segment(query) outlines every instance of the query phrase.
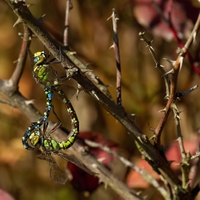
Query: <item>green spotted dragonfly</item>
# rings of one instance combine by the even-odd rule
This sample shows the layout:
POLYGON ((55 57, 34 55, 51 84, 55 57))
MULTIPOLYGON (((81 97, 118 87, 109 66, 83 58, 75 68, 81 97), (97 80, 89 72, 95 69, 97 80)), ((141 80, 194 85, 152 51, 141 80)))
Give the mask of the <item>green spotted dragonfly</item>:
POLYGON ((36 52, 33 57, 34 64, 32 69, 32 73, 35 80, 37 82, 44 88, 44 92, 46 96, 46 107, 42 117, 36 122, 32 122, 31 124, 26 130, 22 138, 22 142, 25 149, 29 150, 33 150, 34 146, 30 145, 28 142, 30 136, 33 132, 38 130, 42 125, 43 124, 45 124, 50 114, 50 112, 53 108, 52 102, 53 94, 56 93, 65 105, 71 120, 71 132, 70 136, 65 144, 65 149, 71 147, 73 144, 79 132, 79 122, 75 111, 71 103, 68 99, 66 95, 63 91, 59 83, 61 79, 58 75, 56 71, 49 65, 51 61, 47 61, 49 56, 48 56, 42 51, 40 52, 36 52))
POLYGON ((68 161, 69 161, 79 167, 86 172, 92 175, 94 175, 94 173, 90 170, 81 162, 74 156, 65 153, 60 151, 68 148, 68 144, 69 142, 68 140, 60 142, 58 142, 51 137, 51 135, 59 126, 59 122, 47 135, 46 132, 49 123, 45 122, 43 128, 43 132, 40 127, 39 129, 33 131, 28 138, 31 145, 35 147, 38 146, 40 151, 41 151, 41 155, 38 157, 49 162, 50 170, 50 177, 56 182, 60 184, 64 184, 66 183, 68 179, 68 174, 63 171, 60 168, 52 156, 52 155, 56 155, 68 161))

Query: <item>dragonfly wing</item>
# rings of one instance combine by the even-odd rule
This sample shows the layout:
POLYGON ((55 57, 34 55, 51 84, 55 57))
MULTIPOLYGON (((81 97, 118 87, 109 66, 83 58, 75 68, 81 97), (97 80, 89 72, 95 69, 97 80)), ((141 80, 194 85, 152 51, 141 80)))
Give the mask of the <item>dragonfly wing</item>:
POLYGON ((50 175, 51 179, 60 184, 64 184, 63 185, 67 182, 68 178, 68 177, 67 173, 66 173, 60 169, 60 168, 54 159, 51 155, 52 154, 47 154, 43 153, 39 155, 38 158, 44 160, 48 162, 50 167, 50 175))
POLYGON ((50 165, 50 175, 51 179, 60 184, 64 184, 63 185, 67 182, 68 178, 67 174, 63 171, 62 171, 56 162, 54 161, 55 162, 51 162, 50 165))
POLYGON ((51 162, 50 156, 46 155, 48 154, 42 153, 36 157, 42 160, 46 160, 45 161, 51 162))
POLYGON ((66 154, 62 152, 57 152, 56 154, 62 158, 68 161, 69 161, 77 166, 86 172, 91 175, 95 175, 96 173, 93 172, 89 169, 80 161, 73 155, 66 154))

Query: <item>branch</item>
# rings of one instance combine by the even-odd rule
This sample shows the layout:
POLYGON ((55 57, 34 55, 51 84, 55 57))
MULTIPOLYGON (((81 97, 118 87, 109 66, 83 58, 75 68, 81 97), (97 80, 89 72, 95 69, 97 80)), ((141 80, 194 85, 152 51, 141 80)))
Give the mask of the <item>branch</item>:
POLYGON ((113 38, 113 45, 110 47, 114 48, 115 57, 116 63, 116 94, 117 104, 118 106, 122 106, 121 91, 121 66, 120 59, 119 44, 117 28, 117 22, 118 18, 116 17, 116 13, 114 8, 112 14, 108 19, 112 18, 113 28, 114 35, 113 38))
POLYGON ((68 45, 68 37, 69 23, 69 14, 70 10, 71 6, 70 8, 71 4, 71 0, 66 0, 66 4, 65 19, 65 24, 64 33, 63 40, 64 48, 65 46, 67 50, 69 48, 68 45))
POLYGON ((170 199, 169 195, 165 188, 162 187, 155 178, 148 173, 145 169, 141 169, 138 167, 134 165, 128 160, 121 156, 117 154, 118 153, 114 151, 108 147, 101 144, 99 144, 90 140, 85 139, 84 142, 89 146, 95 148, 99 148, 104 151, 108 153, 113 155, 113 156, 121 161, 126 167, 130 167, 133 170, 140 174, 144 179, 145 180, 157 189, 160 193, 166 200, 170 199))
POLYGON ((169 164, 167 160, 163 158, 159 151, 152 145, 148 139, 136 125, 128 116, 128 115, 123 108, 118 106, 108 97, 103 93, 94 85, 92 81, 87 78, 84 74, 66 54, 62 49, 62 47, 58 45, 43 28, 39 22, 34 18, 23 1, 16 2, 8 0, 5 0, 10 6, 15 13, 33 32, 52 54, 57 60, 61 60, 61 65, 67 69, 67 74, 70 72, 72 78, 74 79, 94 98, 112 115, 121 122, 122 125, 124 125, 134 140, 139 144, 140 148, 142 148, 144 157, 156 171, 160 173, 170 184, 174 188, 178 191, 181 187, 181 182, 175 174, 171 169, 169 164))

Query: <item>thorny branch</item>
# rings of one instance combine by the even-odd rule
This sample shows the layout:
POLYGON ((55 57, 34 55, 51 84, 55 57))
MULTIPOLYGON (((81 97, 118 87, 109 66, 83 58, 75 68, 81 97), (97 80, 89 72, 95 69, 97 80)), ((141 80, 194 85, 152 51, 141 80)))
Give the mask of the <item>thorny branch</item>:
POLYGON ((113 34, 114 32, 113 41, 113 45, 110 47, 114 48, 115 57, 116 63, 116 94, 117 104, 118 106, 122 106, 121 89, 121 68, 120 57, 119 46, 119 42, 117 28, 117 22, 118 18, 116 17, 116 13, 114 8, 112 14, 108 19, 112 18, 113 28, 113 34))
POLYGON ((177 92, 177 84, 179 72, 180 72, 183 64, 183 60, 186 55, 187 55, 189 47, 191 46, 194 41, 200 26, 200 14, 190 37, 187 41, 187 42, 180 51, 180 52, 176 60, 174 61, 167 59, 165 60, 169 61, 172 66, 172 68, 169 72, 165 72, 163 66, 161 66, 156 57, 155 52, 152 46, 152 42, 147 40, 144 36, 144 33, 140 33, 140 35, 145 42, 146 42, 150 52, 156 65, 160 70, 163 74, 164 79, 166 88, 166 92, 168 101, 164 109, 162 110, 163 114, 157 127, 154 131, 156 138, 155 143, 157 148, 159 149, 160 143, 160 139, 162 131, 168 118, 169 114, 171 110, 172 109, 174 113, 175 122, 177 129, 178 142, 179 144, 180 150, 182 157, 182 162, 180 163, 182 171, 182 187, 187 191, 191 190, 190 189, 189 180, 190 164, 191 156, 189 153, 186 153, 183 143, 183 140, 181 132, 180 121, 180 113, 175 103, 176 103, 177 98, 190 93, 191 91, 195 90, 198 86, 196 85, 192 87, 188 90, 183 92, 177 92))
MULTIPOLYGON (((177 41, 179 45, 180 48, 183 48, 184 44, 184 43, 180 37, 179 36, 172 22, 171 16, 171 12, 173 8, 173 0, 169 0, 167 4, 168 18, 165 16, 164 16, 163 12, 156 3, 155 1, 152 1, 152 4, 155 8, 159 14, 162 19, 166 22, 167 25, 168 23, 169 28, 171 31, 174 37, 177 41)), ((187 51, 187 57, 194 71, 199 75, 200 75, 200 70, 199 70, 197 62, 194 62, 194 61, 190 53, 190 52, 187 51)), ((195 35, 191 34, 192 35, 195 37, 195 35)), ((193 43, 188 42, 191 44, 193 43)), ((197 21, 199 21, 198 19, 197 21)))
MULTIPOLYGON (((107 91, 107 87, 92 71, 93 70, 88 69, 87 65, 86 65, 79 60, 74 56, 77 53, 75 52, 71 52, 69 47, 68 44, 68 40, 69 22, 69 13, 71 8, 72 10, 73 6, 70 0, 66 0, 66 4, 65 19, 65 26, 63 36, 63 42, 64 46, 63 49, 66 54, 70 59, 77 67, 81 69, 81 70, 95 85, 97 87, 108 97, 111 99, 113 99, 112 98, 108 90, 107 91)), ((78 95, 79 93, 82 89, 81 85, 78 84, 77 97, 78 99, 78 95)), ((71 76, 70 71, 69 69, 67 76, 71 76)))
MULTIPOLYGON (((1 92, 7 96, 9 100, 2 99, 1 102, 18 108, 26 114, 32 121, 36 121, 41 116, 37 114, 39 112, 31 105, 33 101, 27 101, 19 92, 17 86, 23 70, 27 54, 27 50, 30 44, 31 40, 31 32, 24 23, 24 30, 22 46, 18 60, 17 66, 11 78, 11 79, 3 81, 1 80, 0 84, 0 88, 1 92)), ((105 167, 94 158, 85 152, 84 148, 77 144, 74 144, 71 148, 67 150, 67 154, 71 154, 75 156, 79 159, 82 160, 85 165, 91 168, 91 169, 99 178, 99 180, 112 187, 117 187, 117 193, 122 196, 126 199, 143 199, 138 196, 134 190, 129 189, 125 184, 118 180, 113 176, 110 173, 105 167)), ((55 137, 64 134, 62 130, 58 129, 56 132, 55 137)), ((48 131, 49 131, 54 127, 54 123, 49 123, 48 131)))
POLYGON ((66 9, 65 18, 65 22, 64 35, 63 40, 64 48, 65 46, 67 50, 68 48, 68 37, 69 23, 69 15, 71 4, 71 0, 66 0, 66 9))
MULTIPOLYGON (((167 120, 170 112, 170 108, 171 107, 167 106, 162 110, 159 112, 163 112, 164 114, 158 125, 154 131, 154 133, 156 137, 155 143, 157 147, 157 149, 160 145, 161 134, 167 120)), ((155 67, 159 69, 162 74, 165 74, 165 72, 164 68, 159 62, 156 56, 156 54, 152 45, 152 41, 149 41, 146 37, 145 39, 144 33, 139 33, 141 40, 142 40, 146 43, 149 50, 156 65, 155 67)), ((166 94, 165 99, 169 99, 170 92, 169 88, 170 82, 169 77, 163 76, 166 90, 166 94)))
MULTIPOLYGON (((138 148, 144 157, 153 168, 166 179, 173 191, 173 194, 178 197, 184 199, 189 199, 197 190, 188 192, 187 188, 184 188, 182 183, 170 168, 170 165, 166 159, 160 154, 159 149, 154 147, 148 139, 128 116, 128 115, 122 107, 117 106, 107 94, 102 92, 100 87, 94 83, 94 81, 85 76, 85 71, 78 67, 83 64, 71 54, 71 52, 64 52, 61 46, 56 42, 55 42, 41 25, 32 15, 23 1, 17 1, 5 0, 10 6, 18 18, 18 22, 22 22, 26 24, 57 60, 61 60, 61 64, 66 70, 68 77, 75 79, 79 84, 109 112, 125 126, 132 137, 137 144, 138 148), (68 56, 72 55, 72 57, 68 56)), ((169 73, 165 73, 164 76, 168 76, 170 73, 169 90, 169 98, 163 113, 163 116, 159 122, 161 128, 167 118, 172 105, 174 104, 177 98, 176 93, 176 89, 179 72, 182 66, 184 57, 193 41, 192 39, 196 35, 200 25, 200 17, 199 17, 190 38, 185 45, 176 60, 172 65, 173 67, 169 73)), ((100 164, 93 160, 89 156, 90 162, 85 158, 83 163, 89 168, 94 170, 97 175, 101 174, 103 182, 109 184, 114 190, 118 183, 118 194, 125 196, 124 195, 124 190, 128 191, 127 187, 114 179, 106 169, 102 168, 100 164), (92 163, 96 163, 93 165, 87 165, 92 163)), ((2 92, 9 97, 12 97, 13 102, 15 102, 15 106, 27 114, 31 119, 36 116, 32 107, 26 105, 25 100, 16 89, 14 93, 8 93, 5 91, 3 81, 0 82, 2 92), (34 112, 33 116, 30 115, 34 112)), ((126 193, 125 199, 133 198, 131 190, 130 193, 126 193)), ((76 145, 69 150, 70 152, 78 147, 76 145)), ((134 196, 137 196, 136 199, 140 199, 135 193, 134 196)), ((157 132, 161 133, 162 129, 157 132)), ((80 156, 80 152, 76 155, 80 156)))
POLYGON ((187 154, 184 147, 182 133, 181 134, 180 117, 180 112, 177 107, 175 103, 171 106, 171 107, 173 111, 174 115, 175 122, 176 126, 177 134, 177 140, 179 144, 181 154, 182 158, 182 162, 180 163, 181 167, 182 175, 182 187, 186 189, 187 190, 189 190, 189 181, 190 163, 190 155, 187 155, 187 154))
POLYGON ((132 164, 130 161, 119 155, 117 155, 119 154, 108 147, 101 144, 99 144, 90 140, 84 140, 87 145, 94 148, 98 148, 101 149, 106 152, 113 155, 113 156, 121 161, 125 166, 129 167, 141 175, 146 181, 154 186, 166 200, 169 199, 169 195, 166 189, 161 186, 155 178, 148 173, 145 169, 141 169, 138 167, 132 164))
POLYGON ((27 24, 27 25, 40 40, 58 61, 61 57, 61 65, 66 68, 72 71, 71 76, 93 97, 109 112, 125 126, 130 134, 133 138, 139 144, 143 150, 144 154, 143 155, 148 162, 152 165, 152 163, 156 163, 157 172, 158 170, 172 185, 176 186, 180 184, 180 180, 178 178, 170 168, 169 163, 160 154, 154 147, 147 138, 129 117, 122 107, 117 106, 114 102, 99 90, 81 71, 69 58, 62 50, 59 46, 41 26, 41 25, 32 15, 27 8, 23 2, 14 3, 6 0, 19 18, 22 21, 27 24))

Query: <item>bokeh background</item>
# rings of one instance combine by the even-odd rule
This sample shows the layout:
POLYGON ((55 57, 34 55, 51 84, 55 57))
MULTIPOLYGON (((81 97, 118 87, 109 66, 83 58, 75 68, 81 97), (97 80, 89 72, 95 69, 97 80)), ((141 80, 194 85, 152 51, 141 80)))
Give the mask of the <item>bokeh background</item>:
MULTIPOLYGON (((167 71, 171 66, 162 58, 176 59, 177 55, 178 44, 168 26, 160 16, 150 1, 140 1, 132 0, 128 1, 88 0, 72 0, 73 8, 70 12, 69 27, 69 45, 72 51, 76 52, 78 58, 84 62, 107 86, 114 100, 115 98, 115 86, 116 82, 114 53, 111 47, 113 34, 112 29, 112 20, 107 20, 111 15, 114 7, 118 17, 118 32, 122 72, 122 104, 128 113, 137 115, 136 122, 139 128, 148 136, 152 136, 150 129, 156 127, 162 114, 158 112, 166 104, 164 82, 158 69, 155 69, 155 65, 144 42, 140 41, 139 32, 145 31, 148 38, 153 41, 153 45, 158 59, 167 71)), ((61 186, 50 180, 48 164, 36 158, 37 152, 30 152, 23 149, 21 138, 30 123, 29 119, 19 110, 4 104, 0 104, 0 188, 8 192, 16 199, 27 199, 31 200, 40 199, 85 199, 84 194, 77 191, 69 184, 61 186)), ((93 131, 116 143, 126 152, 128 156, 136 162, 139 155, 135 148, 134 143, 123 126, 103 109, 89 96, 85 92, 81 92, 77 101, 73 96, 72 102, 78 115, 81 131, 93 131)), ((13 28, 13 24, 17 19, 5 1, 0 0, 0 79, 9 79, 15 68, 22 41, 18 33, 23 31, 21 23, 13 28)), ((26 2, 34 5, 29 8, 34 16, 39 19, 45 13, 42 23, 55 40, 62 44, 64 26, 66 1, 62 0, 52 1, 45 0, 41 1, 37 0, 31 1, 26 2)), ((200 116, 199 88, 183 98, 177 103, 181 112, 181 123, 184 139, 196 145, 198 140, 197 133, 200 126, 199 120, 200 116)), ((198 1, 173 1, 172 22, 184 43, 188 37, 198 14, 199 6, 198 1)), ((34 99, 34 104, 39 111, 43 112, 45 105, 45 98, 41 87, 32 78, 29 59, 28 58, 19 86, 19 91, 28 99, 34 99)), ((185 59, 178 83, 177 91, 184 91, 195 85, 200 83, 199 77, 193 70, 189 62, 185 59)), ((176 138, 176 134, 173 115, 171 115, 163 132, 162 139, 163 145, 167 148, 176 138)), ((70 129, 70 124, 63 105, 61 105, 59 99, 54 99, 54 108, 65 128, 70 129)), ((32 52, 44 50, 43 44, 35 37, 30 46, 32 52)), ((168 10, 167 1, 156 1, 165 16, 168 10)), ((191 52, 199 64, 199 47, 194 45, 191 52)), ((106 199, 116 199, 116 195, 111 193, 106 199)), ((98 198, 98 194, 94 192, 89 198, 98 198)), ((51 120, 56 121, 55 117, 51 115, 51 120)), ((124 174, 123 179, 126 180, 125 172, 124 174)), ((60 71, 59 66, 55 66, 60 71)))

